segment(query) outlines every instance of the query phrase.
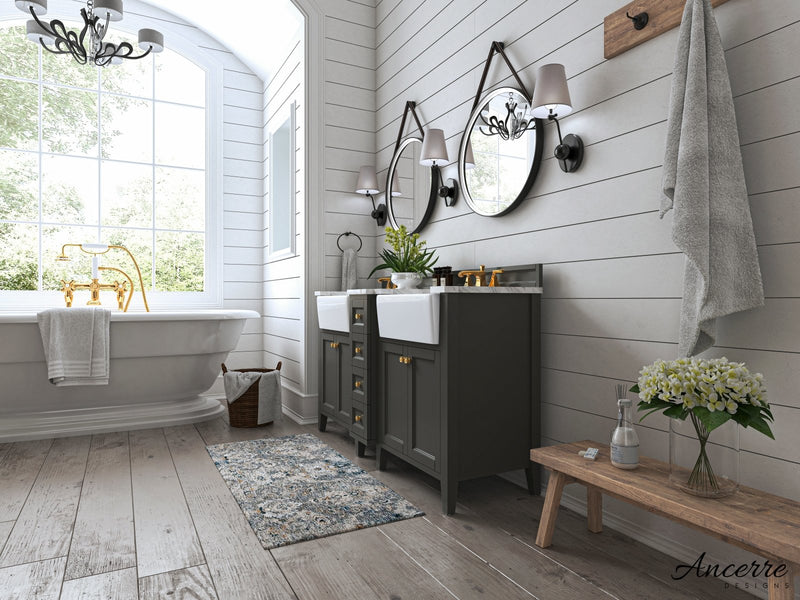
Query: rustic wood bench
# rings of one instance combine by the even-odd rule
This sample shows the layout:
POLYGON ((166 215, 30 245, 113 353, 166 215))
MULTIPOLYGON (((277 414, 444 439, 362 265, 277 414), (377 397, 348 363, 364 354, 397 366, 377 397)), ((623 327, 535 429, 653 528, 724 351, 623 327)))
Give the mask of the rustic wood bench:
MULTIPOLYGON (((769 600, 794 600, 794 575, 800 573, 800 503, 744 486, 731 496, 719 499, 700 498, 685 493, 669 484, 669 464, 642 456, 636 470, 622 470, 611 465, 608 446, 589 441, 532 449, 530 459, 551 471, 536 540, 538 547, 546 548, 551 545, 560 501, 564 485, 571 483, 581 483, 587 487, 587 511, 589 532, 602 532, 602 494, 606 494, 700 531, 764 557, 775 566, 786 565, 768 573, 769 600), (595 462, 584 458, 577 453, 589 447, 600 449, 595 462)), ((725 575, 734 575, 732 567, 725 575)), ((726 565, 720 565, 721 572, 726 565)))

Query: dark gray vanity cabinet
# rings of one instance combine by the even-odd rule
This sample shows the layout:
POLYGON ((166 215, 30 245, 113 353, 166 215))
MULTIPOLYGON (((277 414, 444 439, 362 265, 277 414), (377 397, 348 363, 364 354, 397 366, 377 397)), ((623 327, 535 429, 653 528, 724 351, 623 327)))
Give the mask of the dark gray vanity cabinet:
POLYGON ((324 431, 329 418, 344 427, 356 443, 358 456, 364 456, 365 448, 375 444, 376 416, 372 376, 375 371, 377 326, 374 295, 352 295, 350 301, 349 332, 321 331, 321 348, 318 410, 320 431, 324 431))
POLYGON ((379 470, 386 468, 386 452, 417 467, 440 481, 443 513, 454 513, 459 481, 520 469, 525 470, 530 493, 538 493, 538 471, 529 460, 529 449, 540 446, 540 348, 539 335, 540 295, 521 293, 442 293, 441 297, 439 345, 431 345, 381 338, 378 346, 378 400, 379 415, 376 449, 379 470))

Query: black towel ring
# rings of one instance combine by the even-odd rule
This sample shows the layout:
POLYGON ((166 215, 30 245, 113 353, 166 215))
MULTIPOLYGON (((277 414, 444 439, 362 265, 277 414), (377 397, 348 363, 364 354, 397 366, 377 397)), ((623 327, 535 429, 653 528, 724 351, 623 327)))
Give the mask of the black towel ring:
POLYGON ((363 242, 359 235, 351 231, 347 231, 339 235, 336 242, 337 246, 340 251, 344 251, 339 243, 342 237, 352 235, 356 237, 359 241, 359 248, 355 251, 360 251, 363 245, 363 242))

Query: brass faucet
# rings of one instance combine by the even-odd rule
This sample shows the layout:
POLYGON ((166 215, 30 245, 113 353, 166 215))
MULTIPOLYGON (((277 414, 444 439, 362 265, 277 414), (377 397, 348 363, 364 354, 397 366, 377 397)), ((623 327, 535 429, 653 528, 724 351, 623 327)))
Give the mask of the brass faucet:
POLYGON ((386 284, 385 288, 383 289, 395 289, 397 286, 391 282, 391 277, 381 277, 383 278, 378 278, 377 282, 378 280, 379 285, 385 282, 386 284))
MULTIPOLYGON (((87 289, 90 291, 90 299, 86 305, 95 306, 101 305, 100 296, 100 291, 106 290, 115 291, 117 298, 118 308, 124 312, 128 310, 133 294, 134 286, 132 278, 122 270, 114 267, 98 266, 97 271, 114 271, 123 275, 128 280, 121 282, 115 280, 112 284, 100 284, 97 277, 93 277, 91 283, 77 283, 73 280, 67 281, 61 279, 66 306, 71 308, 74 298, 75 290, 87 289), (124 300, 127 292, 127 301, 124 300)), ((140 285, 145 308, 149 313, 149 306, 147 300, 140 268, 134 257, 126 247, 118 245, 94 244, 64 244, 60 254, 56 257, 57 261, 65 262, 71 260, 65 253, 66 247, 78 247, 82 252, 92 255, 93 259, 98 255, 107 253, 110 249, 117 249, 125 251, 131 259, 136 269, 140 285)))
POLYGON ((485 269, 485 265, 480 265, 480 270, 465 270, 458 273, 458 277, 465 277, 464 287, 470 287, 474 286, 479 287, 483 287, 487 286, 487 280, 491 274, 491 278, 488 283, 488 287, 495 287, 498 283, 497 275, 503 273, 503 269, 495 269, 488 273, 485 269), (470 283, 472 276, 474 284, 470 283))

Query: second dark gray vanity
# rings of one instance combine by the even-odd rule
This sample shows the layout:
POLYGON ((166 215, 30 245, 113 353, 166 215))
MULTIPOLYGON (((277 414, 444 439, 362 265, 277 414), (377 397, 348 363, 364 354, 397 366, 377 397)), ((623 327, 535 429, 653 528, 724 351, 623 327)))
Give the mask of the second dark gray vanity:
POLYGON ((458 286, 433 288, 415 293, 378 290, 352 290, 349 297, 349 331, 335 337, 323 332, 323 361, 320 406, 321 426, 330 417, 348 428, 362 455, 365 446, 375 444, 378 469, 386 469, 388 453, 410 464, 440 481, 443 513, 454 513, 459 481, 521 469, 525 471, 530 493, 539 493, 538 469, 529 461, 529 449, 540 446, 540 288, 470 288, 458 286), (386 312, 380 305, 390 295, 396 300, 426 299, 435 310, 399 313, 398 327, 387 327, 386 312), (426 323, 433 311, 439 314, 434 337, 428 338, 411 324, 426 323), (331 362, 334 353, 345 360, 331 362))

